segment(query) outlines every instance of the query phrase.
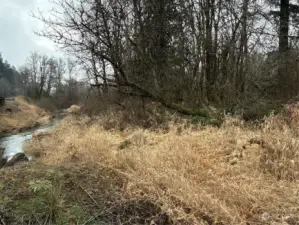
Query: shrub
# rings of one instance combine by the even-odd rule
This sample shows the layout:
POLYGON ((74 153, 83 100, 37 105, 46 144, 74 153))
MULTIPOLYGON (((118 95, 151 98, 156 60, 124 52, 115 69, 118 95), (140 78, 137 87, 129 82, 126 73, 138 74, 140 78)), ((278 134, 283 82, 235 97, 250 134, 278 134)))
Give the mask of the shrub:
POLYGON ((36 102, 36 105, 41 108, 51 111, 53 111, 57 110, 57 108, 53 99, 45 97, 42 97, 41 99, 36 102))

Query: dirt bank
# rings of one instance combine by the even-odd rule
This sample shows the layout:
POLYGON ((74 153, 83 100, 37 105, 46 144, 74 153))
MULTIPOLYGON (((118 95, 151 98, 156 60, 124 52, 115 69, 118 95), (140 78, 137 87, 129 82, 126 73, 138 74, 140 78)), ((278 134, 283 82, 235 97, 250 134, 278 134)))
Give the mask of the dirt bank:
POLYGON ((34 127, 43 124, 47 123, 50 119, 51 115, 44 110, 25 100, 24 97, 19 96, 12 100, 6 101, 5 105, 0 108, 0 136, 4 136, 13 133, 18 133, 34 127))

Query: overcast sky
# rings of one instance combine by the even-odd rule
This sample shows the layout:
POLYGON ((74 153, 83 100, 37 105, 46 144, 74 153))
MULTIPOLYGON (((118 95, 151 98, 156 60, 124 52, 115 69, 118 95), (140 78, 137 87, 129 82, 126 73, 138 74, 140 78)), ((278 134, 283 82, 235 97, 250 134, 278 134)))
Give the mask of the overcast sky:
POLYGON ((33 31, 42 27, 41 23, 29 15, 30 12, 36 12, 38 8, 44 11, 50 10, 50 5, 47 0, 0 0, 0 51, 4 59, 7 59, 10 64, 18 68, 25 63, 26 58, 31 51, 36 51, 50 55, 57 55, 57 49, 52 42, 46 39, 36 36, 33 31))

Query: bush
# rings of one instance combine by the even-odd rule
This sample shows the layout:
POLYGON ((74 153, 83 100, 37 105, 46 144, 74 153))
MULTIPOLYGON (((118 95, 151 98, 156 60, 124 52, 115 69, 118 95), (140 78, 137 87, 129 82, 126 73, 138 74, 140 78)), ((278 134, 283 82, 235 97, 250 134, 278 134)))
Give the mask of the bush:
POLYGON ((51 111, 53 111, 57 110, 56 104, 55 104, 54 100, 50 98, 42 97, 41 99, 36 102, 36 105, 41 108, 44 109, 51 111))
POLYGON ((246 121, 262 120, 265 116, 269 116, 271 113, 275 113, 275 114, 280 112, 282 108, 282 106, 281 102, 272 100, 265 100, 261 99, 261 100, 254 102, 250 102, 246 103, 245 102, 243 106, 239 105, 235 106, 232 108, 228 110, 226 110, 227 113, 233 116, 242 116, 242 118, 246 121))

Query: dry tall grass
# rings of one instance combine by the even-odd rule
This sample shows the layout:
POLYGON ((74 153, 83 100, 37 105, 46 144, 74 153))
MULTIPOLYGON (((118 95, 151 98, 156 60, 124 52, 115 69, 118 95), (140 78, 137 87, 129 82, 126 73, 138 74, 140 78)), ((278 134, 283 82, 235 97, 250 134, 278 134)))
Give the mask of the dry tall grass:
POLYGON ((179 133, 177 125, 170 125, 169 133, 136 129, 128 129, 122 132, 115 130, 106 130, 101 119, 95 120, 85 117, 68 117, 53 131, 49 135, 35 141, 27 146, 28 152, 34 155, 42 156, 38 160, 44 163, 54 165, 61 164, 99 166, 105 166, 117 171, 129 180, 124 187, 126 193, 133 198, 146 197, 153 199, 161 205, 162 209, 170 215, 177 224, 280 224, 292 221, 299 221, 298 193, 298 184, 292 181, 297 179, 298 163, 298 150, 297 133, 294 133, 288 121, 273 116, 269 118, 258 128, 248 128, 239 120, 228 118, 221 128, 208 127, 199 130, 183 129, 179 133))
POLYGON ((77 105, 73 105, 66 110, 68 113, 72 113, 75 114, 80 112, 81 111, 81 107, 77 105))
POLYGON ((19 131, 21 129, 33 126, 37 123, 44 123, 48 121, 50 116, 42 109, 30 103, 20 96, 17 96, 14 101, 7 101, 5 106, 0 110, 0 134, 2 133, 9 132, 13 130, 19 131), (5 110, 5 109, 9 109, 10 110, 5 110))
POLYGON ((261 160, 261 166, 264 170, 269 172, 275 176, 279 179, 296 181, 299 177, 299 129, 299 104, 295 104, 291 105, 286 105, 282 113, 278 115, 273 115, 266 119, 262 127, 262 133, 261 138, 263 142, 262 144, 263 150, 261 160))

